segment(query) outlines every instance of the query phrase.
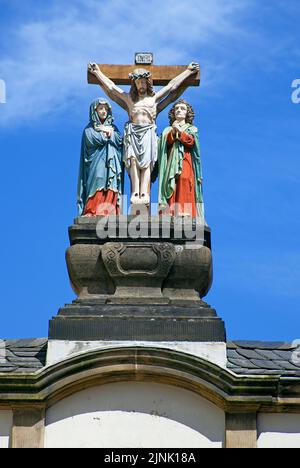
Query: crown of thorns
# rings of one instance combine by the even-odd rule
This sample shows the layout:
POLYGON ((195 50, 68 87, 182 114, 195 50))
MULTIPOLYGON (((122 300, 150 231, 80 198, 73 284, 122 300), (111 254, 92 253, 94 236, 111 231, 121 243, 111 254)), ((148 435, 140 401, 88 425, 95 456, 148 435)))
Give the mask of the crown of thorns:
POLYGON ((146 78, 146 79, 150 77, 151 75, 152 74, 148 71, 144 71, 146 72, 136 73, 130 73, 129 76, 130 79, 135 81, 139 79, 146 78))

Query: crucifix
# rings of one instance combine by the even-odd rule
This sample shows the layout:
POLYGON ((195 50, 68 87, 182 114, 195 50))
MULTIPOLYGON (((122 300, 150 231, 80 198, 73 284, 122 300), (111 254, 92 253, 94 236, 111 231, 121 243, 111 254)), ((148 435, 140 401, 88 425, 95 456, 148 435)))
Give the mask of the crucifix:
POLYGON ((174 101, 190 86, 199 86, 200 80, 200 68, 198 64, 192 63, 188 66, 156 66, 152 64, 152 53, 136 54, 135 66, 140 68, 135 68, 131 65, 98 65, 92 62, 88 66, 88 83, 99 84, 107 95, 128 113, 129 121, 125 126, 124 139, 124 161, 131 180, 131 205, 149 205, 150 201, 151 173, 157 160, 156 117, 164 108, 174 101), (117 86, 126 84, 131 86, 129 94, 117 86), (163 86, 158 92, 154 92, 153 85, 163 86))

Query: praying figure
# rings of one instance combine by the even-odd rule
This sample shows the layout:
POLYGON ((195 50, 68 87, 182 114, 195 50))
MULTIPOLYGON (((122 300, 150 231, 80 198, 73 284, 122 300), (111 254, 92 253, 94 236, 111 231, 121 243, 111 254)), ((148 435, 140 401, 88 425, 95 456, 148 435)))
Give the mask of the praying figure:
POLYGON ((79 215, 89 217, 96 216, 119 215, 120 211, 122 195, 122 138, 118 129, 113 123, 112 109, 110 103, 105 99, 97 99, 90 105, 90 120, 83 133, 82 140, 80 163, 78 186, 78 207, 79 215))
POLYGON ((202 176, 198 130, 193 124, 194 116, 193 108, 184 99, 180 99, 174 104, 169 113, 170 126, 165 129, 160 137, 158 151, 159 191, 159 200, 160 212, 166 214, 173 216, 187 216, 204 218, 204 210, 202 188, 202 176))
POLYGON ((124 144, 124 161, 130 176, 131 182, 131 204, 138 204, 149 205, 150 201, 150 196, 151 174, 157 160, 157 151, 156 120, 157 114, 169 103, 174 101, 183 91, 184 81, 192 75, 198 72, 200 68, 198 64, 193 63, 183 72, 173 79, 164 87, 156 93, 153 88, 152 76, 150 72, 144 69, 136 69, 129 75, 131 82, 131 88, 128 94, 121 89, 101 71, 97 64, 91 63, 88 70, 97 78, 99 84, 110 98, 116 102, 128 112, 129 120, 125 127, 124 144))

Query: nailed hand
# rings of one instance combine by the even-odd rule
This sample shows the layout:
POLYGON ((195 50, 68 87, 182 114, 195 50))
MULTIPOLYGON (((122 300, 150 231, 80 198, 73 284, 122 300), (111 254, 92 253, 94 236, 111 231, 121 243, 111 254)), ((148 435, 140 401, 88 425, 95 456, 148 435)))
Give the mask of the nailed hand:
POLYGON ((198 73, 200 70, 200 65, 197 63, 193 62, 188 66, 188 70, 192 71, 194 73, 198 73))
POLYGON ((89 72, 95 75, 98 73, 96 72, 100 72, 100 68, 99 67, 96 63, 89 63, 88 68, 89 72))

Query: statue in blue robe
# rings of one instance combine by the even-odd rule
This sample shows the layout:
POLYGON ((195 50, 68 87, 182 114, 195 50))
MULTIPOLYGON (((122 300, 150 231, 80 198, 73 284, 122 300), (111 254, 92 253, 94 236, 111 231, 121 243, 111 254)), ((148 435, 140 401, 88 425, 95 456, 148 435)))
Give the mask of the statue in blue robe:
POLYGON ((96 216, 115 215, 120 214, 121 201, 122 197, 123 174, 122 159, 122 138, 118 129, 113 123, 112 109, 110 103, 105 99, 99 98, 92 102, 90 109, 90 121, 83 132, 81 150, 80 164, 78 186, 78 196, 77 200, 79 216, 96 216))

